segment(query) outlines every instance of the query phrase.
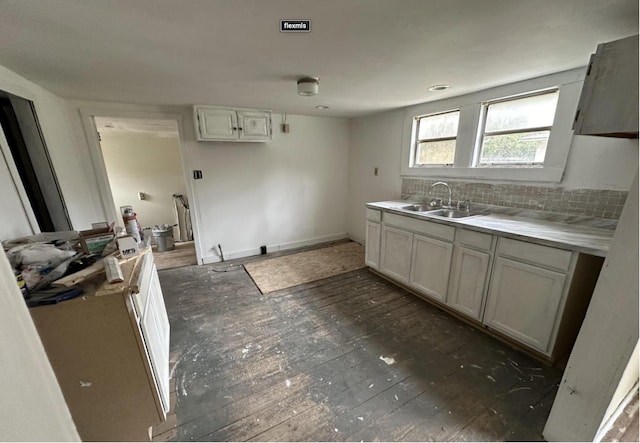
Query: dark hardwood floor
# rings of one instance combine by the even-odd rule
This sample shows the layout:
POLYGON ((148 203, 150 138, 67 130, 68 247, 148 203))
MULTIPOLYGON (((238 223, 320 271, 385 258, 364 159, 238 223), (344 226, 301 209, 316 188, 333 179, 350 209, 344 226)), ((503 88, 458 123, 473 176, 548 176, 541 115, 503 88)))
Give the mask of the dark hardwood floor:
POLYGON ((155 429, 154 440, 205 441, 454 441, 539 440, 554 398, 562 372, 547 366, 477 330, 364 269, 268 294, 262 296, 240 263, 193 266, 159 272, 171 325, 172 366, 175 408, 168 422, 155 429))

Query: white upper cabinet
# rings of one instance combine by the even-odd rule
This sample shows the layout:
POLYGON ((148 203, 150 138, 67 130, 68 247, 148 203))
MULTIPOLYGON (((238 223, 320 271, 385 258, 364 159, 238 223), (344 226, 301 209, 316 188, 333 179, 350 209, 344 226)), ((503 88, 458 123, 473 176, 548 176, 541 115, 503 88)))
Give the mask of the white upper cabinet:
POLYGON ((638 34, 624 39, 598 45, 596 52, 591 57, 574 121, 574 134, 615 137, 638 138, 638 79, 639 75, 638 62, 638 34))
POLYGON ((271 111, 216 107, 210 106, 194 106, 194 116, 197 141, 227 141, 250 142, 266 142, 272 139, 271 111))
POLYGON ((260 141, 271 140, 271 117, 269 111, 238 111, 239 139, 247 141, 260 141))

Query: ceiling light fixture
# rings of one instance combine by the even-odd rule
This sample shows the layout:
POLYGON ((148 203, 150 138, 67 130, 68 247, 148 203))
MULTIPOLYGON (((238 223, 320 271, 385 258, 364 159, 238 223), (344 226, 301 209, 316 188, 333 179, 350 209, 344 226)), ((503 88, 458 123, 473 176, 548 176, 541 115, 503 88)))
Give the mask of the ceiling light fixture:
POLYGON ((449 89, 451 85, 447 84, 439 84, 437 85, 433 85, 428 88, 428 91, 433 92, 443 91, 449 89))
POLYGON ((330 107, 325 105, 319 105, 315 106, 315 108, 321 110, 325 110, 330 109, 330 107))
POLYGON ((318 86, 319 82, 317 78, 309 77, 304 77, 297 80, 297 91, 299 95, 304 96, 312 96, 318 94, 318 86))

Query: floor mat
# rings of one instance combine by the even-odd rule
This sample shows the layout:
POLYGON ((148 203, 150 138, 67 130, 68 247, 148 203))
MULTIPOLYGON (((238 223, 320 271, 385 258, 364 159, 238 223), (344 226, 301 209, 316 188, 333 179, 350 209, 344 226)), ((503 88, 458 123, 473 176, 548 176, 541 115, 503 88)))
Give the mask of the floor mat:
POLYGON ((320 249, 308 251, 246 264, 245 268, 263 294, 344 273, 364 267, 364 246, 354 242, 350 242, 320 249))

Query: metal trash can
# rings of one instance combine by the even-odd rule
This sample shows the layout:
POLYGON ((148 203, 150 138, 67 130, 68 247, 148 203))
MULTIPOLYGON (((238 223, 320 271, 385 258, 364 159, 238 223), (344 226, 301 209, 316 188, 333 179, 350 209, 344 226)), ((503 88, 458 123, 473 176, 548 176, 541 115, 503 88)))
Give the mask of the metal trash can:
POLYGON ((174 243, 173 231, 173 227, 169 225, 165 225, 157 226, 157 225, 152 228, 152 232, 157 245, 158 252, 161 252, 173 250, 175 246, 174 243))

